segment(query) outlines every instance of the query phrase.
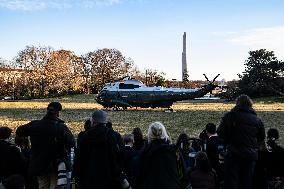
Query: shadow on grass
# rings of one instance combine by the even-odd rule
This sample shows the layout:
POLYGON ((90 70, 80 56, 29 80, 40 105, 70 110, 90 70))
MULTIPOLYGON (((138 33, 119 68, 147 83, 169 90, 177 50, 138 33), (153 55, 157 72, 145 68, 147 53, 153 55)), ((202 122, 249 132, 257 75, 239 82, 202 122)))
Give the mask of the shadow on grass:
MULTIPOLYGON (((170 113, 159 110, 135 110, 120 111, 107 111, 109 119, 113 124, 114 129, 122 134, 131 133, 132 129, 136 127, 140 127, 146 136, 149 124, 156 121, 162 122, 166 127, 172 138, 176 139, 180 133, 185 132, 192 136, 198 136, 202 129, 204 129, 206 124, 210 122, 214 123, 218 125, 225 111, 192 110, 177 110, 177 112, 170 113)), ((14 130, 20 125, 32 120, 40 119, 45 115, 46 111, 45 109, 35 109, 21 108, 17 109, 11 108, 1 109, 0 116, 0 125, 4 125, 11 126, 14 130)), ((84 121, 89 118, 94 110, 95 109, 66 109, 62 111, 60 116, 71 130, 73 134, 77 135, 83 128, 84 121)), ((283 125, 284 127, 284 111, 263 111, 257 113, 262 119, 266 128, 274 127, 279 129, 281 134, 284 134, 283 125)))

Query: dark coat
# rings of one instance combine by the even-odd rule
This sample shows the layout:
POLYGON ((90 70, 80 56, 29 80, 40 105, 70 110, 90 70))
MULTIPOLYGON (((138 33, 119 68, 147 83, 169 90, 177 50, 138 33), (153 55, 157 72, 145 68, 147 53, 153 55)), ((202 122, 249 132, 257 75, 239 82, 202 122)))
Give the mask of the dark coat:
POLYGON ((206 153, 208 157, 210 163, 213 169, 217 172, 218 176, 219 177, 222 171, 221 165, 219 161, 219 155, 220 147, 223 147, 224 144, 222 139, 221 139, 217 136, 210 136, 212 137, 208 138, 206 145, 206 153))
POLYGON ((282 147, 275 143, 276 144, 271 145, 272 149, 271 148, 271 152, 266 152, 266 160, 267 176, 270 178, 280 177, 284 177, 284 166, 283 162, 284 158, 284 151, 283 147, 282 147))
POLYGON ((72 134, 63 121, 56 117, 50 115, 46 115, 43 119, 39 120, 33 121, 25 125, 19 127, 15 133, 19 136, 30 136, 31 144, 31 156, 29 168, 31 175, 35 175, 39 176, 42 175, 47 174, 52 171, 55 171, 56 161, 59 159, 63 159, 67 157, 67 155, 71 148, 75 146, 75 142, 74 138, 72 134))
POLYGON ((155 189, 159 188, 168 189, 178 189, 182 188, 182 182, 184 178, 185 168, 183 160, 181 155, 179 151, 176 146, 167 144, 160 140, 153 141, 144 148, 141 154, 137 182, 137 188, 142 189, 155 189))
POLYGON ((192 189, 215 189, 216 187, 217 181, 217 177, 215 172, 211 171, 206 172, 196 168, 192 168, 194 169, 189 172, 189 180, 191 184, 192 189))
POLYGON ((260 143, 264 141, 265 133, 264 126, 260 118, 258 118, 255 112, 252 108, 239 106, 235 106, 230 112, 226 113, 222 119, 217 131, 219 137, 223 139, 226 146, 227 150, 232 156, 237 157, 244 159, 251 160, 257 160, 258 156, 258 147, 260 143))
POLYGON ((91 189, 95 188, 104 189, 114 189, 119 188, 120 183, 124 178, 122 174, 122 168, 120 162, 120 151, 113 131, 103 125, 98 125, 93 127, 80 136, 80 140, 77 146, 75 154, 73 174, 76 180, 79 184, 81 188, 86 189, 91 189))
POLYGON ((26 161, 26 160, 23 155, 18 148, 14 145, 6 141, 2 140, 0 140, 0 181, 5 178, 14 174, 19 174, 25 176, 27 166, 26 161))
POLYGON ((133 148, 133 149, 137 151, 141 151, 146 143, 146 142, 143 138, 142 140, 138 140, 134 141, 133 148))
POLYGON ((134 182, 135 173, 136 174, 135 170, 136 166, 136 157, 137 157, 139 153, 131 147, 129 146, 124 146, 123 149, 123 164, 125 173, 126 173, 127 179, 130 183, 132 186, 134 182))

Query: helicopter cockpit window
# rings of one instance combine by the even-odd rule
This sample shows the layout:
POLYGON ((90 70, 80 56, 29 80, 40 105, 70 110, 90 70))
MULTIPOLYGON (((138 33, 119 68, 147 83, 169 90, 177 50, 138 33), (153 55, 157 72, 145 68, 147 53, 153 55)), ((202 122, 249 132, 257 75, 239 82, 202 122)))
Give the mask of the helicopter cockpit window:
POLYGON ((102 91, 101 91, 99 95, 102 96, 106 96, 107 92, 104 90, 102 91))

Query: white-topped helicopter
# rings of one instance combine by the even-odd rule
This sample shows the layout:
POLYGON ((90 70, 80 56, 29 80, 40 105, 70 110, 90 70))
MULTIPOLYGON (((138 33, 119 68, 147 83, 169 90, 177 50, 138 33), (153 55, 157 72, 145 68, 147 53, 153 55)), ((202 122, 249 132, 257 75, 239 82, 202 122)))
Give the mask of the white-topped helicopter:
POLYGON ((217 78, 220 74, 219 74, 210 82, 206 75, 203 74, 209 83, 205 85, 200 88, 191 89, 177 88, 153 87, 148 87, 140 81, 131 79, 129 80, 120 81, 106 84, 97 96, 96 101, 100 104, 105 108, 112 108, 117 111, 120 107, 123 109, 127 109, 127 107, 155 108, 158 107, 167 108, 173 110, 170 108, 174 102, 179 101, 198 98, 198 97, 202 97, 213 90, 217 87, 214 83, 217 78))

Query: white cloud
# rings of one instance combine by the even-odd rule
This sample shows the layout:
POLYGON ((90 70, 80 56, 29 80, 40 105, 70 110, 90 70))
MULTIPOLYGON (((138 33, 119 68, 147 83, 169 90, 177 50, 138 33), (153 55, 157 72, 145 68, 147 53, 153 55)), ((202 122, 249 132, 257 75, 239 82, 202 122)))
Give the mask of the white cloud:
POLYGON ((37 10, 41 10, 47 7, 46 3, 44 1, 40 1, 20 0, 0 0, 0 7, 6 8, 12 10, 21 10, 26 11, 37 10))
MULTIPOLYGON (((276 54, 283 53, 284 51, 284 45, 283 47, 284 41, 284 26, 277 26, 279 27, 261 28, 253 29, 244 31, 239 33, 235 35, 231 35, 227 40, 229 42, 238 45, 245 46, 256 49, 264 48, 268 50, 272 50, 276 52, 276 54)), ((282 57, 284 57, 284 54, 281 54, 282 57)))
POLYGON ((121 3, 127 0, 0 0, 0 7, 11 10, 31 11, 35 11, 47 9, 65 9, 73 7, 75 7, 92 8, 96 6, 109 6, 121 3))
POLYGON ((123 1, 121 0, 84 0, 80 3, 82 3, 83 7, 88 8, 93 8, 95 6, 107 6, 121 3, 123 1))

